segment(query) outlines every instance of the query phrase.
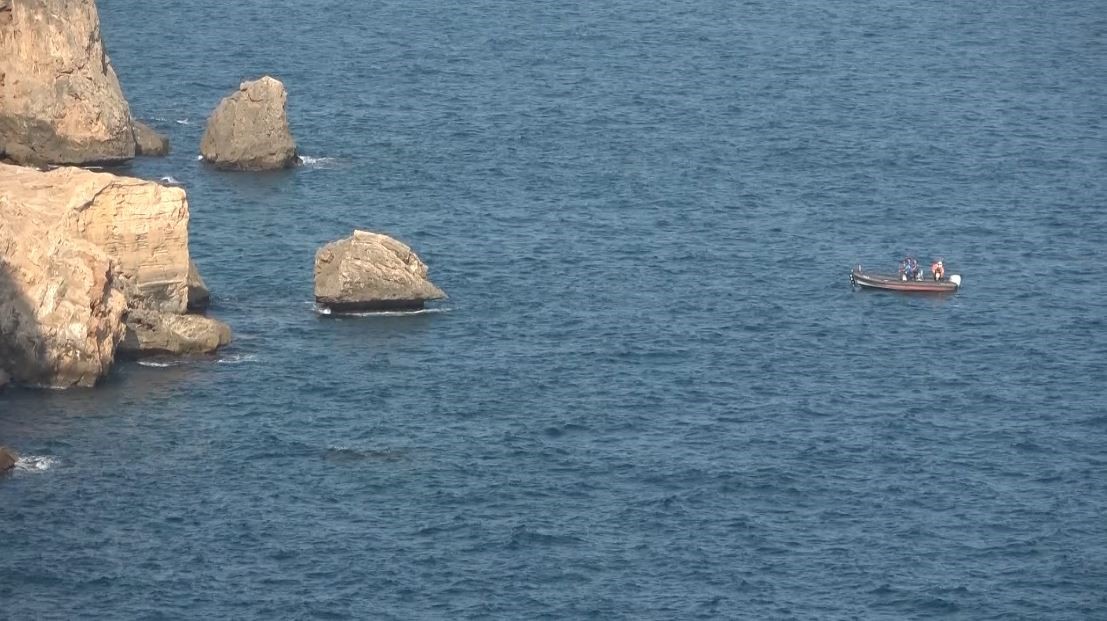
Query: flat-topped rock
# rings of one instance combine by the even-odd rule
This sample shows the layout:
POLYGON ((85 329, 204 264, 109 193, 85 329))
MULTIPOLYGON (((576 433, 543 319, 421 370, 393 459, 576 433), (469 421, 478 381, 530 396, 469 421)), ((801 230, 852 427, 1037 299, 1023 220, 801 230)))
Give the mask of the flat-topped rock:
POLYGON ((22 164, 88 164, 126 161, 135 155, 135 141, 129 107, 102 43, 98 14, 93 0, 17 0, 0 3, 0 156, 22 164))
POLYGON ((408 246, 386 235, 357 230, 350 237, 327 244, 316 252, 314 272, 315 276, 314 294, 317 304, 333 311, 344 312, 422 309, 426 301, 445 299, 447 295, 427 279, 428 268, 408 246))
POLYGON ((286 111, 287 93, 283 83, 269 76, 265 76, 257 80, 243 82, 237 91, 226 97, 216 107, 208 121, 201 143, 200 152, 205 161, 219 169, 250 171, 288 168, 298 163, 295 143, 290 132, 286 111))

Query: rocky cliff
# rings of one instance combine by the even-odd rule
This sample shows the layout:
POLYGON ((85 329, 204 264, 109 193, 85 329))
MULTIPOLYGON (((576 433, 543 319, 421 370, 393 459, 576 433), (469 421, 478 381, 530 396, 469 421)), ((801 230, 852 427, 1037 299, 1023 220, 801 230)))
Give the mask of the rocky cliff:
POLYGON ((0 0, 0 156, 18 163, 35 164, 77 164, 126 160, 135 156, 135 139, 129 107, 101 41, 98 13, 93 0, 0 0))
POLYGON ((108 372, 114 359, 115 349, 124 336, 123 317, 125 302, 112 262, 105 252, 90 242, 70 237, 54 211, 34 202, 24 202, 15 198, 0 178, 0 366, 16 383, 57 387, 74 385, 91 386, 108 372))
POLYGON ((184 189, 138 179, 68 167, 41 173, 34 169, 0 164, 0 194, 17 203, 54 216, 58 225, 72 238, 86 240, 101 248, 114 259, 123 275, 132 282, 149 307, 168 312, 181 313, 186 310, 188 299, 189 254, 188 243, 189 207, 184 189))
POLYGON ((211 350, 229 341, 229 330, 220 322, 159 318, 185 313, 189 302, 188 202, 183 190, 146 181, 74 168, 63 168, 47 172, 0 163, 0 343, 0 367, 19 383, 57 386, 93 384, 108 371, 126 333, 137 333, 127 339, 129 353, 142 353, 144 343, 151 343, 157 353, 192 353, 211 350), (171 343, 181 343, 180 351, 172 352, 171 343))

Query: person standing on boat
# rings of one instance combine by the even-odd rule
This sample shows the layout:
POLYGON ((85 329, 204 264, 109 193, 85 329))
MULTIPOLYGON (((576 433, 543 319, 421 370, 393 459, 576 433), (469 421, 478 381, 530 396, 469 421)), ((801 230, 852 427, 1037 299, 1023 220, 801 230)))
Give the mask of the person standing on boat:
POLYGON ((938 258, 931 266, 931 270, 933 277, 935 281, 941 281, 944 277, 944 268, 942 259, 938 258))
POLYGON ((912 257, 908 256, 902 261, 900 270, 901 280, 918 280, 919 276, 919 267, 917 261, 912 257))

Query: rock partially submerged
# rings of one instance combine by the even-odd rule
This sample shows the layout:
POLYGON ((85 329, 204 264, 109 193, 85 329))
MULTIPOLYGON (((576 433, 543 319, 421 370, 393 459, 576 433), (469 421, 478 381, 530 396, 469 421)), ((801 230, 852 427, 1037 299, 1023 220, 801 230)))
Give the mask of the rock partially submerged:
POLYGON ((3 473, 13 468, 17 461, 17 455, 4 447, 0 447, 0 473, 3 473))
POLYGON ((135 141, 129 107, 102 43, 99 20, 94 0, 62 0, 12 1, 0 1, 0 155, 14 162, 34 165, 51 164, 87 164, 125 161, 135 156, 135 141))
POLYGON ((169 355, 190 355, 210 353, 230 342, 231 334, 229 327, 218 321, 201 315, 191 314, 180 315, 139 309, 133 309, 128 312, 126 319, 126 333, 119 347, 119 353, 132 356, 169 355))
POLYGON ((422 309, 426 301, 445 299, 447 295, 427 279, 428 268, 408 246, 386 235, 357 230, 350 237, 327 244, 317 251, 315 259, 315 300, 320 306, 336 312, 349 312, 422 309))
POLYGON ((62 387, 74 385, 91 386, 108 372, 127 329, 141 333, 148 326, 165 326, 166 337, 133 338, 139 350, 148 342, 157 354, 172 350, 165 343, 178 343, 179 353, 194 353, 206 344, 213 350, 229 340, 229 328, 213 320, 177 320, 188 309, 190 260, 188 246, 188 205, 184 190, 152 182, 67 167, 48 172, 0 164, 0 365, 16 383, 62 387))
POLYGON ((201 142, 201 154, 205 161, 219 169, 252 171, 288 168, 298 163, 295 144, 290 131, 286 111, 287 93, 283 83, 271 77, 265 76, 260 79, 241 83, 239 90, 223 99, 211 115, 201 142))
POLYGON ((157 132, 144 123, 135 120, 133 124, 136 147, 136 155, 149 156, 166 156, 170 151, 170 145, 167 137, 157 132))

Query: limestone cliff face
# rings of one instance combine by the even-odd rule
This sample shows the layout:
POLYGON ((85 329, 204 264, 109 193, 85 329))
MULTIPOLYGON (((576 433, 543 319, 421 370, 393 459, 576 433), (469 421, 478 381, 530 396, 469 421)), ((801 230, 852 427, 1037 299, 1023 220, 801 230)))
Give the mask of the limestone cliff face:
POLYGON ((109 256, 90 242, 71 238, 53 212, 34 203, 23 203, 10 196, 0 180, 0 368, 17 383, 57 387, 76 385, 91 386, 111 369, 116 347, 125 334, 122 319, 126 304, 109 256))
POLYGON ((128 331, 139 331, 141 338, 131 338, 129 353, 141 353, 146 342, 157 353, 193 353, 211 350, 229 341, 229 328, 213 320, 175 319, 187 309, 189 296, 188 203, 183 190, 146 181, 67 167, 47 172, 0 164, 0 368, 17 383, 54 386, 91 385, 107 373, 128 331))
POLYGON ((0 153, 15 162, 31 164, 75 164, 126 160, 135 156, 135 141, 129 107, 102 44, 98 16, 94 0, 0 0, 0 153))
POLYGON ((189 208, 184 190, 138 179, 93 172, 77 168, 61 168, 45 173, 33 169, 0 164, 0 194, 54 215, 60 224, 72 237, 89 241, 102 249, 115 260, 123 276, 134 283, 146 306, 167 312, 184 313, 187 307, 189 266, 188 234, 189 208))
POLYGON ((327 244, 317 251, 315 261, 315 297, 318 304, 335 311, 366 311, 422 308, 426 301, 446 298, 446 294, 427 279, 428 268, 408 246, 386 235, 357 230, 350 237, 327 244))

